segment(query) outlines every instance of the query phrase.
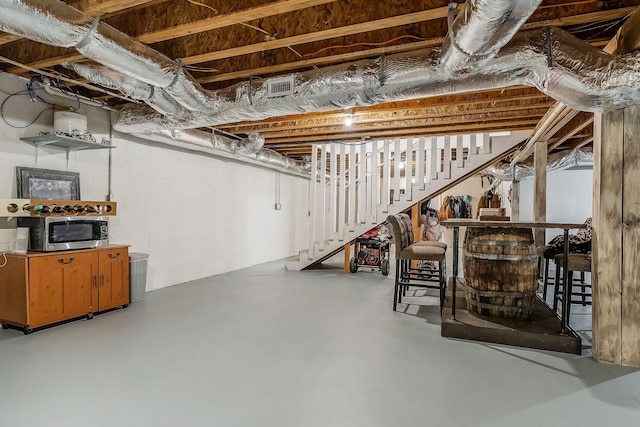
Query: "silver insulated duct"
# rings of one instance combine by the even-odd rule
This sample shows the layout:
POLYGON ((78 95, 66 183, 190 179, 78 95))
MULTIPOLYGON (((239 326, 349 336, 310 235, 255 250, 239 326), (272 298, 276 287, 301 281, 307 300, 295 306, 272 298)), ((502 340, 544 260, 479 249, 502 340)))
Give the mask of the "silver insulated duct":
POLYGON ((443 45, 441 61, 441 65, 444 72, 454 74, 463 72, 468 73, 494 57, 502 47, 512 39, 520 28, 533 13, 541 2, 541 0, 468 0, 454 21, 453 14, 456 8, 457 3, 451 3, 449 9, 449 36, 443 45))
POLYGON ((123 75, 110 74, 112 84, 128 85, 128 91, 145 95, 152 86, 155 96, 162 92, 162 100, 172 99, 176 104, 145 101, 153 108, 131 104, 114 125, 115 130, 139 135, 178 129, 185 129, 292 114, 324 111, 403 100, 520 85, 535 86, 543 92, 577 110, 596 112, 612 110, 640 102, 640 52, 617 57, 608 55, 558 28, 542 29, 512 37, 535 9, 539 1, 527 0, 469 0, 451 26, 449 38, 442 51, 434 50, 430 55, 411 57, 398 55, 290 75, 293 86, 292 93, 274 98, 270 90, 271 80, 240 84, 215 92, 205 90, 175 61, 105 24, 56 0, 0 0, 0 30, 57 46, 73 46, 84 55, 123 75), (144 84, 146 88, 131 87, 144 84))
MULTIPOLYGON (((547 174, 572 168, 585 167, 592 167, 593 163, 593 154, 592 150, 584 149, 575 149, 561 152, 548 155, 547 174)), ((495 177, 503 181, 514 181, 514 169, 515 171, 515 180, 519 181, 523 179, 534 177, 534 169, 533 160, 517 164, 513 169, 508 163, 491 166, 485 169, 484 173, 495 177)))

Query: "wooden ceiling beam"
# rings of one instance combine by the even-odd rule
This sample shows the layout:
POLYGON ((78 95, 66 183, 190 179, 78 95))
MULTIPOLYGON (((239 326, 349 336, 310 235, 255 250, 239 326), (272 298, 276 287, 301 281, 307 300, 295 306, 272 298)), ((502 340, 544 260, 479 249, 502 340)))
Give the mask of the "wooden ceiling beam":
POLYGON ((342 122, 337 125, 332 125, 301 129, 294 128, 286 129, 276 129, 271 132, 261 132, 261 135, 266 139, 270 140, 285 137, 309 137, 313 136, 326 137, 330 137, 335 134, 344 134, 367 135, 372 132, 391 131, 402 129, 424 129, 432 126, 436 127, 441 126, 458 125, 463 126, 468 123, 482 123, 489 125, 496 123, 503 123, 514 119, 523 120, 538 120, 543 113, 532 115, 527 115, 517 111, 511 114, 498 117, 492 117, 488 114, 483 114, 463 116, 445 119, 414 119, 360 126, 355 124, 347 128, 342 122))
POLYGON ((288 37, 212 52, 187 57, 183 58, 183 62, 190 65, 205 62, 266 51, 279 48, 285 48, 298 45, 363 33, 412 24, 419 22, 445 18, 449 7, 441 7, 396 16, 339 27, 288 37))
MULTIPOLYGON (((359 124, 401 120, 413 118, 441 117, 448 117, 472 114, 535 110, 537 114, 542 109, 546 110, 553 101, 543 99, 535 103, 523 103, 518 100, 509 100, 502 103, 472 103, 465 105, 452 107, 436 107, 409 109, 398 112, 369 112, 365 111, 354 114, 354 121, 359 124)), ((328 116, 303 118, 299 120, 271 122, 248 122, 231 125, 220 126, 219 128, 232 133, 239 133, 251 131, 268 131, 274 128, 303 128, 329 125, 343 122, 346 114, 342 113, 328 116)))
POLYGON ((141 35, 136 39, 143 43, 150 44, 195 34, 203 32, 226 27, 237 24, 295 11, 337 1, 338 0, 279 0, 263 5, 246 9, 236 12, 219 15, 192 22, 150 32, 141 35))
MULTIPOLYGON (((280 0, 264 5, 250 8, 236 12, 220 15, 155 31, 149 31, 134 38, 139 41, 146 44, 150 44, 225 27, 249 21, 277 15, 283 13, 294 12, 305 8, 333 2, 338 0, 280 0)), ((35 68, 50 67, 68 61, 75 61, 83 59, 83 56, 75 53, 71 53, 67 55, 61 55, 26 64, 24 60, 12 58, 17 61, 35 68)), ((119 1, 123 3, 154 3, 158 1, 132 1, 119 1)), ((119 0, 113 0, 107 3, 117 3, 119 0)), ((16 69, 9 69, 8 72, 16 72, 16 69)), ((91 10, 83 10, 86 12, 92 14, 91 10)), ((97 3, 96 9, 101 6, 97 3)), ((86 2, 94 0, 82 0, 86 2)))
MULTIPOLYGON (((353 125, 348 129, 353 132, 365 133, 370 129, 394 128, 399 127, 412 127, 418 123, 422 124, 430 122, 436 124, 454 122, 478 121, 483 120, 488 122, 510 118, 540 118, 547 109, 546 105, 538 108, 516 107, 505 108, 501 110, 461 112, 449 115, 422 115, 408 116, 398 115, 385 118, 354 119, 353 125)), ((217 127, 232 134, 257 132, 266 137, 278 132, 289 131, 302 134, 307 134, 311 132, 321 133, 329 133, 335 129, 344 130, 344 116, 325 121, 311 120, 301 123, 282 124, 270 127, 266 126, 254 127, 249 126, 237 127, 217 127)))
MULTIPOLYGON (((418 12, 351 25, 264 42, 208 53, 188 57, 184 58, 184 63, 192 65, 194 64, 254 53, 273 49, 282 48, 356 34, 420 22, 443 18, 447 16, 448 7, 442 7, 418 12)), ((637 8, 635 7, 622 8, 566 17, 543 21, 534 22, 523 26, 523 30, 542 28, 550 25, 560 27, 587 23, 624 17, 637 8)))
MULTIPOLYGON (((164 2, 169 0, 105 0, 73 0, 66 2, 68 5, 93 16, 112 16, 132 10, 133 8, 144 7, 154 4, 164 2)), ((15 41, 21 39, 22 37, 6 33, 0 34, 0 45, 15 41)))
MULTIPOLYGON (((585 118, 582 118, 579 122, 575 126, 567 127, 566 133, 561 137, 557 140, 552 143, 548 147, 548 153, 556 149, 570 139, 579 132, 588 127, 592 125, 594 121, 594 117, 592 113, 583 113, 589 115, 585 118)), ((594 132, 591 129, 590 133, 594 132)))
MULTIPOLYGON (((472 123, 458 124, 450 126, 429 126, 417 128, 367 132, 366 136, 370 138, 375 138, 412 137, 446 135, 472 133, 490 131, 507 131, 511 130, 532 129, 537 122, 537 119, 531 120, 509 120, 504 122, 478 123, 472 123)), ((270 145, 284 143, 313 142, 350 141, 362 141, 361 134, 356 135, 346 132, 338 134, 314 136, 308 137, 290 137, 270 138, 265 141, 265 146, 270 145)))
POLYGON ((594 139, 594 136, 592 135, 584 138, 573 146, 574 149, 578 149, 582 148, 587 145, 592 143, 594 139))
POLYGON ((626 7, 576 15, 562 17, 540 21, 526 23, 521 27, 521 31, 525 31, 529 30, 542 28, 547 26, 564 27, 591 23, 594 22, 605 21, 623 18, 627 16, 637 9, 637 6, 629 6, 631 7, 626 7))
MULTIPOLYGON (((380 113, 425 108, 441 108, 449 106, 455 107, 460 105, 472 103, 498 103, 517 99, 523 102, 536 102, 540 100, 552 100, 548 96, 531 87, 509 87, 461 94, 438 96, 402 101, 394 101, 366 107, 353 107, 353 114, 368 113, 380 113)), ((289 115, 253 122, 255 124, 273 124, 304 120, 312 117, 321 119, 329 117, 344 117, 345 112, 342 110, 322 113, 289 115)), ((225 126, 241 125, 241 123, 231 123, 225 126)), ((434 115, 437 110, 433 110, 434 115)))
POLYGON ((323 66, 355 61, 379 56, 383 54, 387 55, 391 54, 416 51, 415 54, 419 54, 421 50, 427 49, 439 46, 443 43, 445 37, 436 37, 429 40, 402 44, 334 55, 326 56, 304 60, 284 63, 275 65, 235 71, 206 77, 199 78, 198 81, 202 84, 212 83, 247 78, 251 76, 256 76, 280 74, 284 72, 297 70, 319 66, 323 66))

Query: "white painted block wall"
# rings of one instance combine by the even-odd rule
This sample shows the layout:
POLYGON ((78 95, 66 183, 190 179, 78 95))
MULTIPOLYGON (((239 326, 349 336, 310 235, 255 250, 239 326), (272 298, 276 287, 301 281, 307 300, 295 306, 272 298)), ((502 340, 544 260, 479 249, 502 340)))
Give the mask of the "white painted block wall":
MULTIPOLYGON (((79 112, 88 116, 88 126, 98 141, 103 137, 108 137, 117 148, 112 150, 112 191, 118 204, 118 215, 110 219, 110 242, 131 244, 130 251, 150 253, 147 289, 152 290, 283 258, 297 253, 306 246, 308 227, 308 179, 280 173, 280 196, 281 210, 275 210, 276 188, 276 171, 243 163, 188 152, 157 143, 150 143, 117 133, 110 135, 110 112, 84 106, 79 112)), ((0 120, 0 198, 14 197, 16 193, 15 167, 20 166, 67 170, 65 151, 55 147, 41 147, 38 166, 35 161, 35 148, 19 140, 23 136, 35 136, 41 131, 52 131, 53 113, 49 111, 41 116, 37 123, 24 129, 14 129, 0 120)), ((80 173, 81 195, 83 200, 105 200, 108 193, 109 167, 109 150, 91 150, 71 153, 68 170, 80 173)), ((32 120, 44 104, 32 104, 27 97, 14 97, 5 104, 5 116, 13 125, 23 125, 32 120)), ((11 245, 15 240, 15 223, 0 217, 0 252, 12 249, 11 245)), ((12 77, 0 74, 0 102, 9 94, 25 89, 24 84, 12 77)))
MULTIPOLYGON (((574 169, 554 172, 547 175, 547 222, 583 223, 587 218, 592 216, 593 186, 593 169, 574 169)), ((533 220, 533 179, 529 178, 520 181, 520 219, 524 221, 533 220)), ((562 229, 551 229, 547 231, 547 242, 555 236, 562 233, 562 229)), ((571 234, 577 231, 572 229, 571 234)))

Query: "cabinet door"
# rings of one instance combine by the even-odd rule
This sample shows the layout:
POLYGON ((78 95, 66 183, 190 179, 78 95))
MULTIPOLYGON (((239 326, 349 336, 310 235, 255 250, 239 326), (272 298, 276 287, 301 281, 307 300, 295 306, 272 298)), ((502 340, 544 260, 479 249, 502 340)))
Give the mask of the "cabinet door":
POLYGON ((97 285, 98 261, 97 252, 93 251, 85 253, 58 253, 47 256, 31 258, 29 264, 29 326, 36 327, 84 315, 91 312, 97 311, 98 291, 97 285))
POLYGON ((123 248, 99 250, 99 265, 100 281, 98 304, 99 302, 99 311, 127 304, 129 303, 129 265, 128 248, 123 248))

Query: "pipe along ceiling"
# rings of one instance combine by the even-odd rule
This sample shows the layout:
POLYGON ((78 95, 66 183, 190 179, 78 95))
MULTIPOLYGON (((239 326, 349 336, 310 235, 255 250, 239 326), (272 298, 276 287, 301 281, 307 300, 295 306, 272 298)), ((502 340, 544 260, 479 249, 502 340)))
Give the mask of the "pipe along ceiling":
POLYGON ((56 0, 0 0, 0 30, 53 46, 72 47, 94 62, 64 64, 96 84, 119 91, 147 105, 126 105, 113 125, 115 130, 158 142, 170 143, 180 138, 186 143, 245 156, 302 173, 308 166, 261 148, 264 140, 257 136, 238 141, 188 129, 286 115, 374 105, 380 103, 520 85, 531 86, 577 110, 600 113, 640 102, 640 52, 617 57, 605 53, 558 28, 548 28, 515 34, 540 4, 541 0, 468 0, 454 20, 455 3, 450 6, 448 36, 442 47, 425 56, 395 55, 290 75, 294 82, 294 94, 273 98, 268 95, 269 80, 242 83, 217 91, 203 89, 181 64, 93 17, 56 0))

